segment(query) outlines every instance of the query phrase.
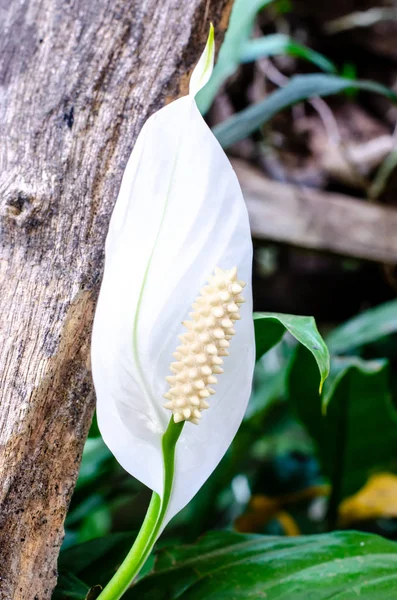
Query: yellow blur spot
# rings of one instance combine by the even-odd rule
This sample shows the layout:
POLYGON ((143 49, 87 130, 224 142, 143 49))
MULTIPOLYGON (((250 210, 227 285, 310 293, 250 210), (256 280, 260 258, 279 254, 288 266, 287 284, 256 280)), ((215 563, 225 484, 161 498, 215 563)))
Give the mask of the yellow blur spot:
POLYGON ((271 497, 263 495, 256 495, 252 497, 246 513, 237 518, 234 525, 236 530, 242 533, 257 533, 262 531, 264 526, 273 519, 277 519, 282 527, 287 536, 295 536, 301 533, 296 522, 290 514, 284 508, 292 506, 300 502, 309 501, 320 496, 328 496, 330 488, 326 485, 318 485, 309 487, 300 491, 276 497, 271 497))
POLYGON ((370 477, 366 484, 355 494, 342 502, 339 509, 339 525, 345 527, 360 521, 376 519, 382 517, 393 518, 397 517, 397 476, 390 473, 379 473, 370 477))

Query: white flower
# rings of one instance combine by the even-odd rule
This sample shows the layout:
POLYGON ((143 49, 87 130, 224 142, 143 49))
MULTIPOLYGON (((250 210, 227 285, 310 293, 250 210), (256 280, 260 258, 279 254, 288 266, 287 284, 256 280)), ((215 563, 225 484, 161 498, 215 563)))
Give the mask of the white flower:
MULTIPOLYGON (((195 95, 209 79, 213 66, 214 45, 212 36, 192 75, 189 95, 175 101, 153 115, 144 125, 128 162, 110 223, 106 246, 105 270, 95 318, 92 343, 92 366, 97 399, 98 424, 105 442, 125 470, 162 496, 163 485, 163 461, 161 440, 172 415, 199 423, 186 422, 176 448, 175 475, 166 521, 183 508, 196 493, 218 464, 231 442, 241 422, 250 394, 255 353, 253 328, 251 279, 252 247, 247 212, 236 176, 226 156, 202 118, 196 106, 195 95), (204 287, 216 274, 231 279, 221 286, 226 293, 212 304, 219 309, 216 323, 209 324, 210 333, 218 329, 218 337, 228 343, 216 344, 212 355, 224 357, 211 363, 215 368, 206 374, 205 387, 218 372, 215 394, 199 405, 182 406, 184 413, 166 402, 176 401, 175 380, 166 381, 178 344, 178 335, 186 335, 191 308, 204 287), (242 292, 246 303, 240 307, 242 282, 247 284, 242 292), (221 317, 225 320, 223 329, 218 327, 221 317)), ((177 364, 184 357, 177 355, 177 364)))

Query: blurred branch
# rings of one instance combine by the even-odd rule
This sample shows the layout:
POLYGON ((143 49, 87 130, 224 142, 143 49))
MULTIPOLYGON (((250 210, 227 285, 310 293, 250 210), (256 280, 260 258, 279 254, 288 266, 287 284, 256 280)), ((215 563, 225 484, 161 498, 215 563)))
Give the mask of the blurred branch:
POLYGON ((397 211, 393 209, 345 195, 320 191, 272 181, 243 161, 233 160, 234 165, 248 207, 253 237, 260 239, 282 242, 305 248, 327 251, 347 256, 392 264, 397 263, 397 239, 395 235, 397 228, 397 211))
POLYGON ((324 29, 328 34, 334 34, 338 33, 359 27, 369 27, 382 21, 397 20, 397 11, 395 8, 379 7, 375 7, 365 11, 357 11, 336 19, 330 21, 325 24, 324 29))

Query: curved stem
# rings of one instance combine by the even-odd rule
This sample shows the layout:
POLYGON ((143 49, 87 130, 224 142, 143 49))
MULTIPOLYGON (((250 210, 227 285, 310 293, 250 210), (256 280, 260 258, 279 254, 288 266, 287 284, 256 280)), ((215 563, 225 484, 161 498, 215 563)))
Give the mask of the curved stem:
POLYGON ((132 547, 116 573, 100 594, 97 600, 119 600, 137 575, 150 554, 159 534, 169 503, 171 495, 174 475, 175 459, 175 447, 183 428, 184 422, 176 424, 172 417, 162 439, 162 446, 164 466, 164 476, 163 495, 162 500, 157 493, 153 492, 145 519, 132 547))

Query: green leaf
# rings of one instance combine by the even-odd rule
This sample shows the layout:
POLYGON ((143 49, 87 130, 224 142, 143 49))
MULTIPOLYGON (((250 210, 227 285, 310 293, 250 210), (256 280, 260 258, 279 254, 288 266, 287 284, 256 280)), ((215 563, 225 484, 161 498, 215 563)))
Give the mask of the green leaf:
POLYGON ((325 384, 323 395, 323 411, 318 400, 317 389, 313 379, 316 373, 309 354, 299 346, 289 374, 289 396, 296 414, 316 442, 324 473, 331 479, 333 490, 333 511, 342 499, 354 493, 362 487, 371 473, 390 467, 397 459, 397 415, 391 404, 389 389, 387 361, 364 361, 357 358, 332 359, 330 376, 325 384))
POLYGON ((250 0, 247 4, 247 0, 236 0, 234 3, 227 32, 219 53, 219 56, 210 80, 207 84, 197 95, 196 100, 199 108, 202 114, 206 113, 210 107, 218 91, 227 78, 234 74, 240 63, 241 48, 251 35, 256 15, 261 10, 275 0, 250 0))
POLYGON ((397 332, 397 300, 393 300, 371 309, 367 310, 333 330, 327 337, 327 343, 331 351, 336 354, 346 353, 391 334, 397 332))
POLYGON ((52 596, 52 600, 84 600, 90 591, 90 587, 84 583, 71 572, 65 572, 61 571, 59 575, 57 585, 52 596))
POLYGON ((287 35, 281 34, 274 34, 247 41, 243 46, 241 51, 240 60, 243 63, 251 62, 260 58, 286 54, 292 56, 306 60, 312 63, 322 70, 329 73, 337 73, 336 67, 329 59, 309 48, 295 41, 287 35))
POLYGON ((96 600, 99 596, 103 588, 99 585, 97 585, 90 588, 90 589, 86 596, 84 600, 96 600))
POLYGON ((79 577, 90 586, 98 584, 106 584, 125 557, 130 548, 135 537, 135 533, 116 533, 73 546, 61 552, 59 559, 59 567, 61 571, 73 573, 75 577, 79 577))
POLYGON ((334 598, 340 600, 391 600, 395 598, 397 582, 397 544, 379 537, 356 532, 341 532, 325 535, 302 536, 294 538, 239 534, 225 531, 208 534, 194 545, 160 551, 154 572, 142 579, 126 593, 125 600, 242 600, 266 598, 270 600, 327 600, 334 598))
POLYGON ((79 542, 84 542, 104 536, 110 533, 112 525, 112 521, 111 506, 105 501, 104 501, 92 510, 86 514, 79 528, 79 542))
POLYGON ((336 94, 349 89, 356 89, 376 92, 389 98, 397 103, 397 96, 392 90, 374 82, 369 81, 349 80, 342 77, 324 74, 311 74, 292 77, 286 85, 269 95, 265 100, 242 111, 213 128, 213 132, 222 146, 226 148, 248 136, 284 109, 304 100, 317 96, 326 96, 336 94))
POLYGON ((330 362, 328 349, 317 328, 315 321, 313 317, 291 315, 278 313, 255 313, 254 318, 256 349, 258 359, 271 348, 280 341, 286 330, 301 344, 310 351, 316 362, 320 373, 320 392, 329 372, 330 362))
POLYGON ((112 456, 112 455, 100 436, 95 438, 88 438, 85 444, 83 454, 79 475, 76 485, 76 490, 91 483, 97 479, 102 474, 106 468, 105 464, 112 456))

